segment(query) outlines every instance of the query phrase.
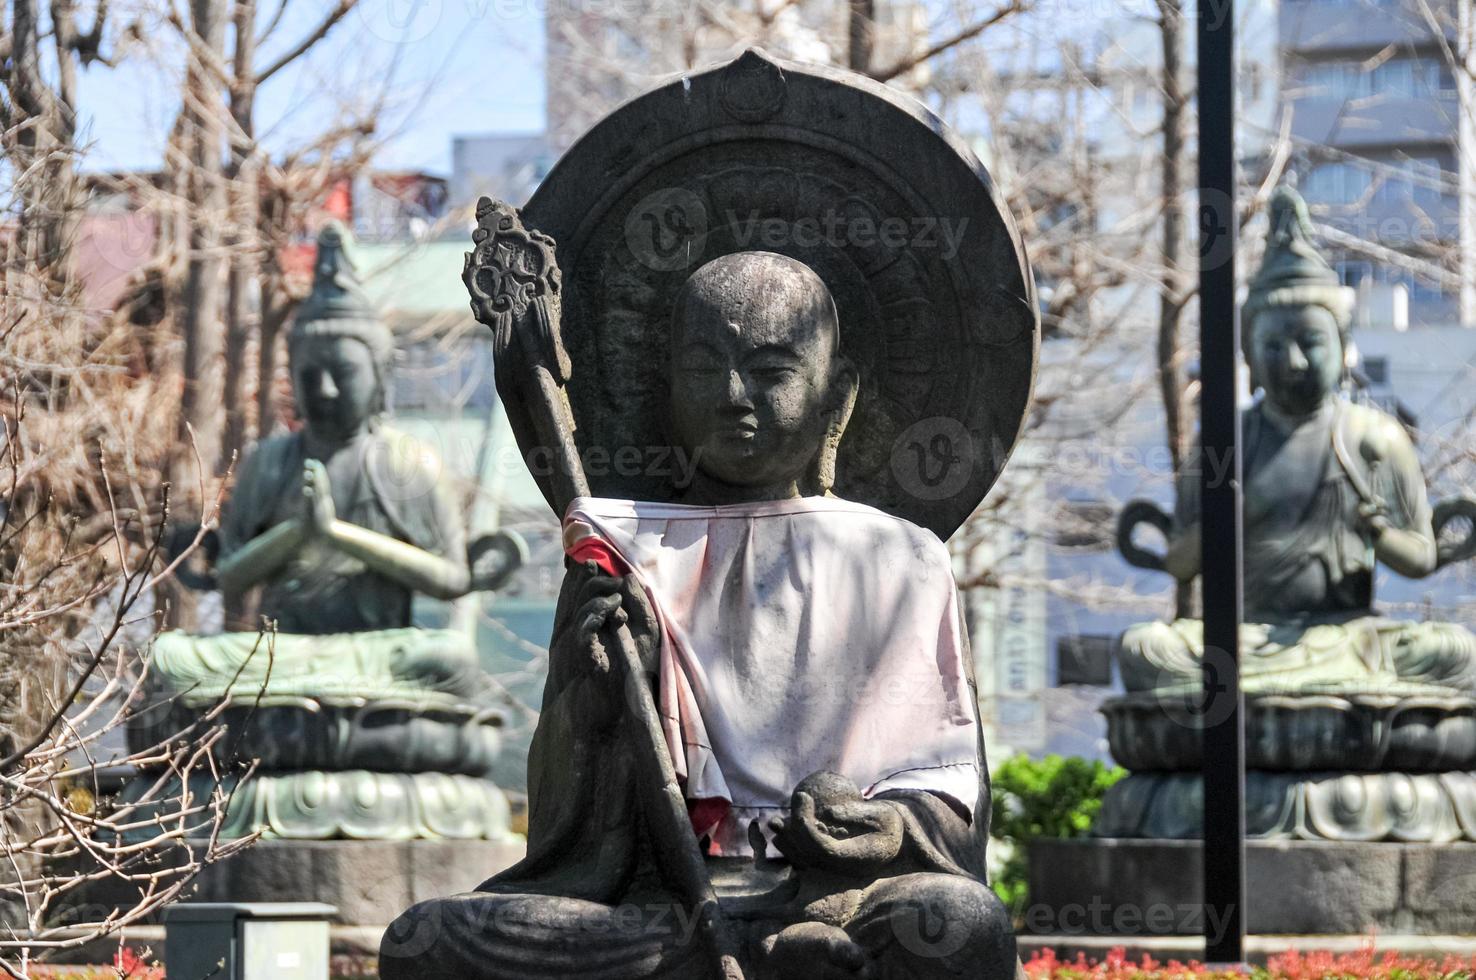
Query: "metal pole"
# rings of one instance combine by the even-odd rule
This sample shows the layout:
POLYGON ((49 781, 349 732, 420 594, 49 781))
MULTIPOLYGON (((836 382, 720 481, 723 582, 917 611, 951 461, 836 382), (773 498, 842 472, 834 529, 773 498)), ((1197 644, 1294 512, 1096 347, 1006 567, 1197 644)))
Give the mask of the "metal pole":
POLYGON ((1199 0, 1197 23, 1198 169, 1200 226, 1202 578, 1204 633, 1204 717, 1202 765, 1204 813, 1203 865, 1206 960, 1212 963, 1239 963, 1244 961, 1244 736, 1238 659, 1242 596, 1241 561, 1241 499, 1238 394, 1239 327, 1235 305, 1235 275, 1234 0, 1199 0))

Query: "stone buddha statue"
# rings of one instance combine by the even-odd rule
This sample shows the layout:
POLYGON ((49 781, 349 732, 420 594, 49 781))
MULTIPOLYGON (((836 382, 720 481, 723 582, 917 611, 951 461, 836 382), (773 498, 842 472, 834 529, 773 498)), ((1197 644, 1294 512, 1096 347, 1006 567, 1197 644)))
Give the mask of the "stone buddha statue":
MULTIPOLYGON (((1378 563, 1406 577, 1423 578, 1457 555, 1439 551, 1426 484, 1411 438, 1398 420, 1376 408, 1351 402, 1342 396, 1352 296, 1311 243, 1305 205, 1292 189, 1281 188, 1273 199, 1268 249, 1243 310, 1245 353, 1260 399, 1244 413, 1244 604, 1241 669, 1248 690, 1323 691, 1380 684, 1432 685, 1466 691, 1476 690, 1476 636, 1458 624, 1402 622, 1378 615, 1373 608, 1375 571, 1378 563)), ((1202 625, 1197 619, 1135 626, 1122 637, 1120 663, 1125 687, 1131 691, 1201 683, 1202 625)), ((1183 476, 1163 567, 1182 582, 1198 576, 1200 555, 1198 469, 1183 476)))
POLYGON ((259 830, 278 837, 493 837, 507 835, 507 805, 498 788, 484 778, 498 750, 500 719, 469 638, 457 630, 421 628, 412 621, 412 597, 419 592, 444 601, 499 583, 518 566, 515 540, 499 538, 480 574, 472 575, 461 516, 436 453, 388 424, 387 390, 395 341, 358 286, 338 228, 330 225, 319 238, 313 289, 298 311, 289 341, 289 360, 302 428, 263 440, 246 454, 219 530, 218 586, 229 595, 260 588, 260 614, 270 632, 230 632, 210 637, 168 632, 156 640, 149 664, 154 706, 134 720, 132 737, 142 744, 185 728, 223 699, 232 705, 225 717, 240 727, 232 758, 258 762, 261 773, 241 785, 227 829, 236 836, 259 830))
MULTIPOLYGON (((1417 579, 1472 554, 1472 539, 1446 540, 1440 530, 1455 515, 1470 517, 1472 502, 1457 498, 1432 508, 1414 444, 1398 419, 1342 394, 1353 296, 1313 246, 1306 205, 1293 189, 1280 188, 1272 199, 1266 252, 1243 309, 1245 354, 1259 399, 1243 413, 1245 623, 1241 627, 1240 671, 1247 700, 1248 831, 1252 836, 1382 840, 1449 840, 1476 833, 1472 708, 1476 689, 1476 636, 1460 624, 1403 621, 1381 614, 1373 604, 1377 566, 1417 579)), ((1193 837, 1199 830, 1199 740, 1194 736, 1205 662, 1202 621, 1181 619, 1133 626, 1120 639, 1119 662, 1127 695, 1104 703, 1113 755, 1134 774, 1110 790, 1094 831, 1103 836, 1193 837)), ((1180 476, 1177 513, 1171 518, 1142 501, 1128 505, 1119 524, 1119 541, 1129 562, 1189 581, 1200 572, 1198 468, 1180 476), (1131 540, 1139 522, 1157 525, 1169 539, 1164 555, 1152 555, 1131 540)))
POLYGON ((662 882, 663 854, 653 849, 638 817, 624 698, 607 649, 610 625, 626 622, 655 673, 668 742, 712 879, 740 936, 742 959, 764 977, 1007 977, 1016 969, 1009 915, 984 881, 989 798, 970 672, 948 550, 931 533, 895 516, 832 495, 836 450, 857 395, 857 372, 840 351, 835 304, 822 280, 801 262, 769 252, 741 252, 710 261, 690 276, 675 302, 668 363, 670 432, 698 469, 670 502, 648 503, 587 497, 573 500, 565 520, 566 549, 577 556, 591 537, 615 552, 632 571, 617 578, 589 562, 572 565, 559 601, 544 705, 530 755, 529 858, 466 895, 425 903, 408 911, 385 935, 380 964, 385 980, 514 977, 705 976, 689 910, 662 882))
POLYGON ((380 971, 385 980, 529 978, 1007 978, 1018 967, 1009 917, 985 880, 990 797, 972 667, 947 541, 997 479, 1027 414, 1039 340, 1038 310, 1025 252, 983 166, 943 123, 914 101, 850 72, 773 60, 755 51, 666 83, 616 109, 567 151, 523 209, 483 199, 463 275, 476 317, 493 331, 499 392, 530 471, 562 524, 566 570, 549 644, 549 672, 529 758, 528 857, 467 893, 416 904, 394 922, 381 941, 380 971), (954 251, 923 234, 877 236, 876 228, 936 228, 942 219, 968 229, 954 251))

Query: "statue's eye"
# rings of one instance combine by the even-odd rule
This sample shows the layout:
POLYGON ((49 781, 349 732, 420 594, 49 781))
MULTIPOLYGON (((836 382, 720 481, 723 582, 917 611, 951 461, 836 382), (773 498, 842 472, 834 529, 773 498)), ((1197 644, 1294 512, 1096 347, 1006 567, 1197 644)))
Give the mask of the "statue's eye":
POLYGON ((748 370, 753 376, 769 381, 782 381, 798 371, 800 367, 797 358, 784 351, 768 347, 758 351, 745 362, 748 370))

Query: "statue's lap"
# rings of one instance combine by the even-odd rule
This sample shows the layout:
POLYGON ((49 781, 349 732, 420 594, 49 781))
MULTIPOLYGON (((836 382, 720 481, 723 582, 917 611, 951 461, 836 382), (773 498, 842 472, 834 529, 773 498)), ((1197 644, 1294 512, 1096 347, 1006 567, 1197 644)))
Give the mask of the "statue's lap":
MULTIPOLYGON (((1369 613, 1310 617, 1278 624, 1247 622, 1241 626, 1240 669, 1248 685, 1268 690, 1358 688, 1404 682, 1476 691, 1476 634, 1457 624, 1433 622, 1404 622, 1369 613)), ((1194 618, 1149 622, 1129 627, 1120 640, 1119 657, 1125 687, 1130 691, 1162 689, 1180 683, 1199 683, 1204 655, 1203 622, 1194 618)))
MULTIPOLYGON (((384 980, 417 980, 472 975, 484 978, 690 977, 706 963, 705 947, 696 936, 697 924, 691 908, 661 892, 632 893, 616 905, 564 897, 515 893, 475 892, 420 903, 403 913, 384 935, 379 966, 384 980)), ((1007 912, 989 887, 973 878, 937 873, 913 873, 882 878, 856 888, 819 889, 811 902, 778 879, 751 874, 745 889, 731 863, 716 869, 725 914, 742 940, 746 962, 760 963, 774 937, 788 927, 808 922, 837 927, 866 950, 881 976, 901 980, 955 976, 1013 976, 1016 953, 1007 912), (766 894, 753 892, 778 880, 780 885, 766 894)))

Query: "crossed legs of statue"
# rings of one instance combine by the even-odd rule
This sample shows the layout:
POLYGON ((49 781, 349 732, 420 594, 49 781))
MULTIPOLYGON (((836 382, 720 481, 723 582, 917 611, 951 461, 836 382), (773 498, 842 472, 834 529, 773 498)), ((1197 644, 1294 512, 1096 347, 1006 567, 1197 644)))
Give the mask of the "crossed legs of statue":
MULTIPOLYGON (((1400 621, 1376 615, 1331 615, 1278 624, 1245 623, 1242 628, 1241 673, 1261 690, 1345 687, 1356 688, 1402 681, 1476 692, 1476 634, 1457 624, 1400 621)), ((1127 691, 1148 691, 1199 682, 1203 655, 1203 626, 1200 620, 1182 619, 1172 622, 1141 623, 1128 629, 1120 639, 1119 662, 1127 691)))
POLYGON ((810 917, 763 938, 760 944, 761 980, 825 980, 856 977, 883 980, 929 980, 958 977, 1006 978, 1015 976, 1016 950, 1008 914, 992 890, 978 880, 954 875, 919 873, 881 879, 862 889, 827 897, 805 908, 810 917))
MULTIPOLYGON (((380 951, 383 980, 496 980, 507 978, 578 978, 582 980, 633 980, 638 977, 695 980, 713 972, 706 948, 695 938, 692 915, 670 899, 642 900, 634 895, 618 906, 548 896, 474 893, 421 903, 401 916, 386 934, 380 951)), ((988 886, 968 877, 920 872, 881 879, 865 887, 831 894, 803 905, 754 910, 732 923, 744 940, 748 975, 755 980, 846 980, 850 978, 913 980, 971 977, 999 980, 1016 976, 1016 952, 1007 912, 988 886)))

